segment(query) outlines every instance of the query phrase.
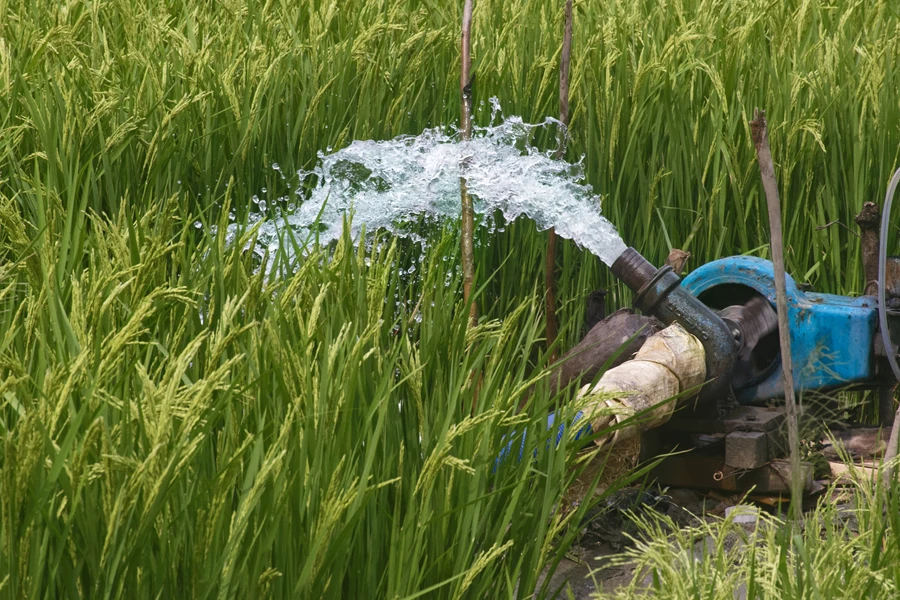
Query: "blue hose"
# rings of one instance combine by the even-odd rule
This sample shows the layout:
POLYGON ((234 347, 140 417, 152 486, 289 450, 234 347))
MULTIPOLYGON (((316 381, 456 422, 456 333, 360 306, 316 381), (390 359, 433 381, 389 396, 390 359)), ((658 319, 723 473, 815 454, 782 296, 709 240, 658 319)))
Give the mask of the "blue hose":
MULTIPOLYGON (((516 442, 516 431, 512 431, 508 436, 504 436, 504 439, 511 438, 502 449, 495 460, 494 471, 495 473, 501 462, 511 453, 516 442)), ((592 432, 590 423, 586 423, 575 434, 574 440, 578 440, 583 436, 589 436, 592 432)), ((518 456, 518 463, 522 460, 524 452, 527 435, 527 428, 522 433, 518 456)), ((562 423, 557 426, 557 433, 555 439, 555 447, 557 447, 561 441, 566 429, 566 425, 562 423)), ((547 418, 547 429, 549 430, 553 428, 555 424, 555 413, 550 413, 547 418)), ((574 426, 579 421, 584 417, 583 411, 579 411, 573 418, 570 427, 574 426)), ((537 457, 537 449, 535 449, 532 456, 537 457)), ((550 445, 550 439, 547 442, 547 449, 550 445)))

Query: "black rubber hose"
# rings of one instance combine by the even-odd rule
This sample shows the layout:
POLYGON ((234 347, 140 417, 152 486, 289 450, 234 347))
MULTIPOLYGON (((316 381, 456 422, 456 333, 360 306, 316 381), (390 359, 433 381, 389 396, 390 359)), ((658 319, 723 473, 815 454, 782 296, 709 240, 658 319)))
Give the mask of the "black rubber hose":
POLYGON ((891 368, 896 379, 900 383, 900 371, 888 330, 885 293, 886 275, 887 242, 892 201, 900 179, 900 167, 895 172, 889 184, 882 213, 879 247, 878 264, 878 314, 882 340, 891 368))

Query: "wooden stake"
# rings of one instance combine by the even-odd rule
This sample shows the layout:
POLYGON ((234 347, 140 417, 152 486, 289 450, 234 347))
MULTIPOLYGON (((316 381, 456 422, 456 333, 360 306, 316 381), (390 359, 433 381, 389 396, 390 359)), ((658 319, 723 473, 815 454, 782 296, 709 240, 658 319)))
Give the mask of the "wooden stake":
POLYGON ((767 126, 764 112, 757 109, 750 123, 753 141, 756 149, 762 182, 766 195, 771 236, 770 243, 775 274, 776 303, 785 395, 785 411, 787 423, 791 477, 791 512, 797 521, 802 515, 802 498, 801 463, 799 455, 799 435, 798 414, 794 391, 790 334, 790 326, 788 321, 780 203, 772 158, 768 142, 767 126))
MULTIPOLYGON (((463 282, 464 300, 469 306, 469 326, 474 327, 477 323, 478 313, 476 301, 472 296, 473 292, 475 272, 474 259, 474 209, 472 200, 468 193, 466 179, 464 174, 468 164, 464 158, 460 163, 461 223, 461 256, 463 271, 463 282)), ((461 74, 460 78, 461 110, 460 132, 462 141, 470 141, 472 133, 472 88, 474 77, 471 72, 471 25, 474 6, 473 0, 464 0, 461 31, 461 74)), ((481 382, 481 374, 472 373, 472 377, 476 379, 472 394, 471 416, 476 413, 481 382)))
MULTIPOLYGON (((474 212, 472 200, 468 193, 466 180, 464 174, 466 165, 464 160, 460 165, 460 185, 462 212, 461 217, 461 255, 463 271, 463 288, 465 302, 470 306, 470 326, 477 324, 477 306, 472 294, 474 283, 474 212)), ((471 75, 471 25, 473 10, 473 0, 465 0, 463 10, 461 44, 461 77, 460 81, 461 101, 461 140, 468 141, 472 136, 472 87, 473 79, 471 75)))
MULTIPOLYGON (((565 6, 564 27, 564 33, 560 64, 560 116, 559 120, 562 124, 556 156, 558 160, 564 158, 569 118, 569 70, 571 55, 571 46, 573 29, 572 8, 572 0, 566 0, 565 6)), ((545 266, 545 283, 546 335, 548 348, 555 343, 558 333, 558 325, 555 295, 556 290, 555 279, 557 237, 554 228, 550 228, 545 266)), ((555 348, 551 353, 549 361, 554 363, 558 354, 555 348)))

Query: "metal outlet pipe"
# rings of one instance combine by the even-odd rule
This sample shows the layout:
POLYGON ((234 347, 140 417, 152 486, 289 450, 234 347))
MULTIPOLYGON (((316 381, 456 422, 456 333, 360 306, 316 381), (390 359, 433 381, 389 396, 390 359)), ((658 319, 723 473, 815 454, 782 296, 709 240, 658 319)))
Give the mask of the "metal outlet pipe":
POLYGON ((700 395, 701 400, 720 400, 731 394, 730 379, 740 344, 740 330, 731 327, 711 309, 681 287, 681 279, 668 265, 658 269, 633 248, 629 247, 612 265, 612 273, 634 292, 633 306, 644 313, 654 316, 667 325, 677 322, 689 332, 700 340, 704 347, 708 383, 700 395))

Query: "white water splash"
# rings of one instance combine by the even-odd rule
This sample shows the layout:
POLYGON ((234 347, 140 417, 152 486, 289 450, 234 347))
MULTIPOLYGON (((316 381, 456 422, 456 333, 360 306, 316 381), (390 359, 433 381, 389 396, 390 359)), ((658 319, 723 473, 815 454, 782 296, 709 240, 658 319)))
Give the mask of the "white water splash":
MULTIPOLYGON (((477 128, 470 142, 438 129, 428 129, 416 136, 401 136, 387 141, 356 141, 335 153, 319 153, 319 164, 313 172, 300 172, 301 181, 312 174, 318 180, 315 189, 297 210, 276 208, 276 216, 262 223, 255 253, 278 251, 279 231, 289 226, 300 241, 315 233, 323 245, 342 236, 344 218, 352 215, 351 234, 357 240, 363 225, 368 233, 381 229, 417 239, 402 222, 422 215, 442 219, 458 219, 460 214, 460 176, 464 176, 477 213, 489 220, 498 210, 508 223, 527 215, 542 230, 554 227, 557 234, 578 244, 610 265, 627 248, 611 223, 600 215, 600 198, 584 183, 581 162, 573 164, 558 160, 531 145, 532 133, 537 129, 559 125, 553 118, 539 124, 525 124, 520 117, 499 118, 499 103, 493 98, 492 126, 477 128)), ((235 230, 233 225, 228 231, 232 240, 235 230)))

